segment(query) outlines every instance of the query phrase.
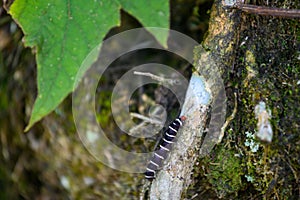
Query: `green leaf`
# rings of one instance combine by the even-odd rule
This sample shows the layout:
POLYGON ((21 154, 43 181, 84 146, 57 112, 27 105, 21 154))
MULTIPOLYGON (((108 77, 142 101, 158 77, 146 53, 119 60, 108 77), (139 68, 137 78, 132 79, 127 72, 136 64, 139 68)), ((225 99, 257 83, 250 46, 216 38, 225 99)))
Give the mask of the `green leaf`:
MULTIPOLYGON (((168 27, 169 14, 169 5, 166 0, 162 4, 160 0, 146 1, 120 1, 80 0, 75 1, 65 0, 45 0, 41 1, 33 0, 15 0, 11 7, 9 12, 21 27, 25 35, 25 45, 34 48, 35 47, 38 73, 37 81, 38 89, 38 95, 34 105, 29 123, 25 130, 26 131, 35 123, 55 109, 72 90, 76 75, 82 62, 89 52, 101 42, 110 28, 119 25, 120 21, 120 8, 123 7, 123 9, 137 17, 144 26, 168 27)), ((167 40, 167 36, 161 35, 156 35, 153 33, 161 43, 165 45, 167 40)))
MULTIPOLYGON (((169 1, 163 0, 152 0, 148 1, 134 0, 119 0, 123 9, 130 14, 136 17, 140 22, 142 24, 149 27, 158 27, 169 28, 169 12, 170 14, 169 7, 169 1)), ((149 30, 157 39, 160 43, 166 47, 167 45, 167 39, 168 35, 163 33, 158 34, 149 30)))
POLYGON ((55 0, 50 2, 46 1, 16 0, 10 8, 10 13, 18 22, 21 26, 25 34, 25 45, 36 48, 36 55, 38 70, 38 96, 35 102, 30 121, 26 129, 27 130, 36 122, 56 108, 61 101, 72 91, 74 78, 85 56, 100 42, 111 27, 119 23, 119 13, 114 11, 119 9, 119 5, 111 1, 106 1, 110 3, 101 4, 97 1, 91 1, 87 4, 86 1, 77 1, 77 3, 72 3, 68 1, 55 0))

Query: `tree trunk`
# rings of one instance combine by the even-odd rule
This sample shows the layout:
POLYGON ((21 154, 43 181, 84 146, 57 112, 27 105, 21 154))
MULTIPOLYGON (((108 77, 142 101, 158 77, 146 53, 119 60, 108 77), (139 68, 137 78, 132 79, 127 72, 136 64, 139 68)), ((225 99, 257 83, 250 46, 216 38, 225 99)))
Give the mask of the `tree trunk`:
MULTIPOLYGON (((299 124, 300 115, 299 74, 300 70, 299 61, 299 20, 293 19, 277 18, 273 16, 265 16, 255 13, 250 14, 231 7, 224 7, 221 1, 217 0, 212 9, 208 33, 203 43, 204 48, 198 47, 194 53, 195 57, 196 69, 205 80, 206 85, 212 98, 212 114, 216 110, 219 115, 212 116, 207 135, 202 139, 208 117, 208 105, 195 102, 190 98, 186 98, 185 106, 198 105, 195 109, 182 114, 187 115, 187 120, 167 163, 152 183, 150 193, 150 199, 180 199, 184 196, 195 197, 201 188, 205 191, 212 191, 220 198, 225 197, 236 197, 242 188, 250 188, 249 194, 239 194, 239 197, 262 198, 276 197, 281 199, 286 195, 291 198, 298 197, 300 192, 299 181, 299 159, 295 158, 300 148, 292 144, 288 149, 286 144, 292 142, 299 145, 299 124), (262 120, 269 125, 268 130, 275 134, 273 139, 271 136, 271 142, 260 141, 259 136, 262 120), (224 84, 226 89, 227 103, 227 116, 231 114, 224 125, 224 109, 225 95, 224 84), (259 113, 254 111, 260 103, 264 102, 267 108, 259 113), (191 184, 199 188, 198 190, 188 189, 191 184), (195 167, 196 161, 200 161, 201 166, 195 167), (194 178, 192 173, 196 174, 203 173, 194 178), (199 160, 203 155, 208 157, 199 160), (288 112, 294 110, 293 114, 288 112), (220 142, 219 146, 214 146, 220 142)), ((281 4, 264 5, 268 8, 273 6, 299 8, 299 2, 285 1, 281 4)), ((192 80, 188 89, 192 88, 192 80)))

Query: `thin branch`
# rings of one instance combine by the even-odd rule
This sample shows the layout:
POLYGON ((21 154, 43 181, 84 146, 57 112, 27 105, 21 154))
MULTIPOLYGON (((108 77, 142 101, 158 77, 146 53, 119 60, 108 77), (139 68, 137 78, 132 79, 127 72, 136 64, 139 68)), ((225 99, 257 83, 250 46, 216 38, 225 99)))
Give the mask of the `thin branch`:
POLYGON ((137 113, 130 113, 130 116, 136 118, 140 119, 146 122, 148 122, 152 124, 162 125, 162 121, 161 121, 151 118, 145 116, 137 113))
POLYGON ((300 18, 300 10, 298 9, 287 9, 274 7, 260 6, 255 5, 245 4, 243 0, 224 0, 223 2, 224 6, 226 6, 239 9, 247 13, 262 15, 266 16, 270 16, 288 18, 300 18))
POLYGON ((225 131, 230 122, 233 120, 237 112, 237 95, 238 94, 234 93, 235 99, 234 104, 234 108, 232 113, 226 120, 221 129, 221 132, 217 143, 219 143, 223 140, 222 139, 224 136, 225 131))
POLYGON ((237 8, 245 12, 255 14, 267 16, 271 16, 287 18, 300 18, 300 10, 296 9, 292 9, 276 8, 272 7, 260 6, 245 4, 241 4, 239 3, 235 5, 236 7, 237 8))
POLYGON ((156 75, 153 74, 149 72, 144 72, 134 71, 133 73, 136 75, 146 76, 152 78, 152 79, 157 81, 161 83, 166 83, 172 85, 176 85, 178 84, 178 80, 170 79, 166 78, 156 75))

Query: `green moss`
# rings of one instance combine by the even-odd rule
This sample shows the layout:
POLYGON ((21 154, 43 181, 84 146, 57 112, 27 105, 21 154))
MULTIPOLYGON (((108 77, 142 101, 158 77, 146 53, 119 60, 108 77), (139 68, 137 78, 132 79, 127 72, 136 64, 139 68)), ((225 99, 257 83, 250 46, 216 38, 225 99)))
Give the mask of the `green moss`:
POLYGON ((249 66, 255 66, 256 65, 255 56, 250 50, 246 50, 245 57, 246 55, 246 61, 249 66))
POLYGON ((101 91, 99 94, 97 101, 98 102, 96 106, 96 108, 98 107, 96 114, 98 122, 99 122, 102 128, 104 128, 108 126, 110 121, 111 113, 111 91, 101 91))
POLYGON ((236 193, 241 187, 242 186, 241 175, 243 174, 241 166, 241 159, 235 156, 235 152, 232 151, 224 148, 220 148, 215 152, 217 153, 216 157, 213 158, 209 161, 208 166, 208 180, 215 190, 219 197, 223 197, 228 194, 232 193, 236 193))

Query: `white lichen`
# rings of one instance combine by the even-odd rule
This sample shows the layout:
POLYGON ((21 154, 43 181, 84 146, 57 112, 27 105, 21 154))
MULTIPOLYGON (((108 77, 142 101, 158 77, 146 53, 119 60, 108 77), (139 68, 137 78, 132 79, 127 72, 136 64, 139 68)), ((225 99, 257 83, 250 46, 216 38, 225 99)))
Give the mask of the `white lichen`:
POLYGON ((233 6, 236 4, 244 3, 244 0, 223 0, 223 4, 224 6, 228 6, 232 7, 233 6))
POLYGON ((255 115, 256 119, 258 119, 257 125, 257 129, 256 136, 258 138, 262 141, 269 142, 269 144, 272 140, 273 134, 273 132, 270 121, 269 120, 271 117, 271 111, 268 109, 266 109, 266 105, 265 102, 261 101, 258 105, 255 106, 255 115))
POLYGON ((254 180, 254 178, 250 175, 245 175, 245 177, 247 180, 247 181, 252 183, 254 180))
POLYGON ((244 144, 245 144, 245 146, 249 147, 251 151, 251 152, 256 153, 258 151, 259 147, 259 143, 255 141, 255 139, 254 134, 248 131, 246 132, 245 132, 247 140, 246 138, 246 140, 244 144))
POLYGON ((68 177, 65 176, 61 176, 60 178, 60 182, 62 186, 66 189, 70 189, 70 182, 68 178, 68 177))
POLYGON ((185 115, 189 115, 187 114, 192 113, 199 109, 200 106, 201 108, 201 105, 208 105, 211 101, 211 94, 210 90, 206 87, 205 79, 197 73, 193 73, 191 77, 189 85, 187 90, 185 99, 186 99, 185 103, 183 105, 180 116, 185 115))

